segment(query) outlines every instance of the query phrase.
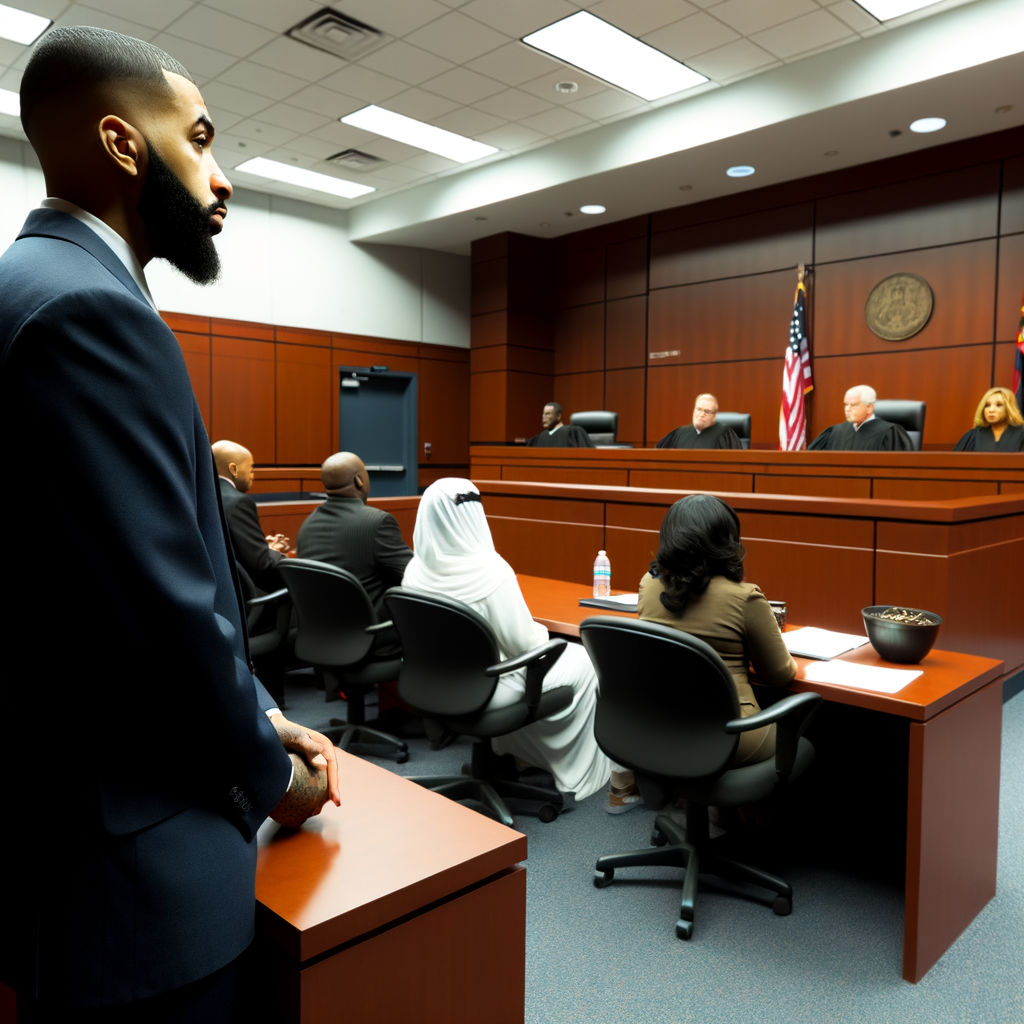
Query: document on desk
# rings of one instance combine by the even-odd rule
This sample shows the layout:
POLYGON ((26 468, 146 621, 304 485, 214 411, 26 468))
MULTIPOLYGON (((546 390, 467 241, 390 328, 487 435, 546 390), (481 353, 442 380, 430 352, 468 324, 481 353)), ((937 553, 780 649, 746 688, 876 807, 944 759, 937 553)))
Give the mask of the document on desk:
POLYGON ((805 627, 782 633, 783 641, 791 654, 826 661, 868 643, 868 637, 835 632, 813 627, 805 627))
POLYGON ((603 598, 581 598, 578 604, 582 607, 590 607, 600 609, 636 613, 638 609, 638 593, 629 593, 603 598))
POLYGON ((864 665, 836 660, 810 665, 804 671, 804 680, 831 683, 857 689, 889 694, 894 694, 923 674, 923 670, 903 670, 864 665))

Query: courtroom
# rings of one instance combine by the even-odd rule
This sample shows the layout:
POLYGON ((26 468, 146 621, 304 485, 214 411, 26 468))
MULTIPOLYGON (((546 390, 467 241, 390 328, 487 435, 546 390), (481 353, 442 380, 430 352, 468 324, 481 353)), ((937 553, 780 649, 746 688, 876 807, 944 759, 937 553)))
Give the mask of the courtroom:
POLYGON ((0 5, 0 430, 5 439, 8 655, 0 694, 11 721, 0 747, 8 809, 1 847, 0 1024, 546 1024, 698 1021, 702 1024, 1019 1024, 1024 1018, 1024 618, 1024 4, 1013 0, 4 0, 0 5))

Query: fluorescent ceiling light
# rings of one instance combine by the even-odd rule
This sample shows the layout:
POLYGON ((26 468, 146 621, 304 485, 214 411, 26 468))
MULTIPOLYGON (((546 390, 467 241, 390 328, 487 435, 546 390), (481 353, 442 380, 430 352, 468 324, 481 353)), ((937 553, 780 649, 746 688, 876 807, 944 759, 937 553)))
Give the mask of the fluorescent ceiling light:
POLYGON ((580 206, 580 213, 591 215, 602 214, 607 211, 605 206, 594 204, 580 206))
POLYGON ((25 45, 30 45, 52 24, 52 20, 29 12, 0 3, 0 37, 25 45))
POLYGON ((910 124, 910 130, 916 133, 928 133, 940 130, 946 126, 946 120, 940 117, 927 117, 916 120, 910 124))
POLYGON ((708 78, 588 12, 580 11, 524 37, 522 41, 531 46, 649 101, 655 100, 706 82, 708 78))
POLYGON ((729 177, 744 177, 752 175, 755 173, 755 167, 748 165, 739 165, 728 168, 726 172, 729 177))
POLYGON ((932 5, 939 2, 939 0, 856 0, 859 5, 880 21, 886 21, 900 16, 932 5))
POLYGON ((5 89, 0 88, 0 113, 7 114, 13 116, 20 116, 20 98, 18 93, 5 89))
POLYGON ((283 182, 347 198, 354 198, 374 192, 375 188, 261 157, 257 157, 237 165, 234 169, 272 180, 283 182))
POLYGON ((370 105, 338 119, 343 123, 392 139, 464 164, 498 152, 496 148, 374 105, 370 105))

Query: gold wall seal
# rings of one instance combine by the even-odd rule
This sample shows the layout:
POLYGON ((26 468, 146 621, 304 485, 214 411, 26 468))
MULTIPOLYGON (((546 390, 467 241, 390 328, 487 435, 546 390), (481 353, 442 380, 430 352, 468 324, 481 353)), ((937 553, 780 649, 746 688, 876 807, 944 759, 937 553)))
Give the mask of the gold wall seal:
POLYGON ((865 308, 865 320, 871 331, 885 340, 900 341, 910 338, 920 332, 928 322, 933 311, 934 299, 932 290, 927 281, 916 275, 908 273, 900 273, 889 276, 876 285, 869 296, 865 308))

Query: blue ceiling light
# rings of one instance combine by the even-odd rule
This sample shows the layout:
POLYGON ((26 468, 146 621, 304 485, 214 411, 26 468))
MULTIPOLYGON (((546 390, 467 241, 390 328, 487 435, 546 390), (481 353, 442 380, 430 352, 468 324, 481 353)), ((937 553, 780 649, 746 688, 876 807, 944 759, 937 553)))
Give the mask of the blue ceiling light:
POLYGON ((737 165, 726 169, 727 176, 736 178, 750 176, 755 173, 755 167, 748 165, 737 165))

